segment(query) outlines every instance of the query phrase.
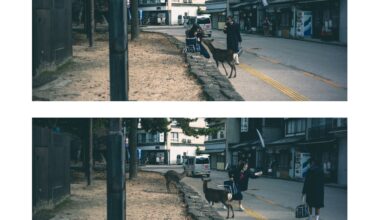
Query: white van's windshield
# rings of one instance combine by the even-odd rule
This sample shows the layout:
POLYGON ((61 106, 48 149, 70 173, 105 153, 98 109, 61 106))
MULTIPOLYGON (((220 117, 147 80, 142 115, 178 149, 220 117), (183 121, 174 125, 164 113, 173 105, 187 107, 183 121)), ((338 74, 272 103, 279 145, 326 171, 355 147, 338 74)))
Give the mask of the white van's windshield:
POLYGON ((210 18, 197 18, 197 24, 207 24, 211 23, 210 18))
POLYGON ((196 158, 196 164, 209 164, 209 159, 207 158, 196 158))

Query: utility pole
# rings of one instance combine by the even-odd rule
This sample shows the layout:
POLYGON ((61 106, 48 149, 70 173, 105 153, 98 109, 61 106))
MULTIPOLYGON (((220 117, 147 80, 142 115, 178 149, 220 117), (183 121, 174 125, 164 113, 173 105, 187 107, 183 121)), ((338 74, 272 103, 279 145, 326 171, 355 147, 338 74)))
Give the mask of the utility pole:
POLYGON ((111 101, 128 101, 128 88, 129 90, 128 81, 128 46, 127 23, 127 19, 126 0, 109 0, 109 34, 110 66, 110 95, 111 101))
POLYGON ((118 220, 126 220, 126 193, 125 170, 125 155, 124 136, 122 130, 122 120, 119 118, 111 118, 110 121, 110 129, 109 140, 107 148, 107 219, 118 220))

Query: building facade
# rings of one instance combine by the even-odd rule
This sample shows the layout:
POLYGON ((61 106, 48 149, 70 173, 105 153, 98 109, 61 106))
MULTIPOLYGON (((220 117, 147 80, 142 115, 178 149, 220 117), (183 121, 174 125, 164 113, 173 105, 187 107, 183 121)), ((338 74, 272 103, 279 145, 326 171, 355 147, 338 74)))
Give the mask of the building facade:
MULTIPOLYGON (((166 133, 153 132, 147 132, 143 130, 139 130, 137 135, 138 139, 137 141, 138 149, 141 153, 141 163, 146 164, 182 164, 184 156, 195 156, 197 152, 204 150, 204 146, 205 136, 201 136, 195 137, 184 134, 181 128, 177 126, 175 121, 171 121, 173 122, 169 125, 170 131, 166 133)), ((205 123, 204 119, 199 119, 197 121, 189 123, 192 128, 205 128, 205 123)))
POLYGON ((139 9, 140 13, 141 23, 145 25, 183 25, 184 18, 188 16, 196 16, 199 10, 205 10, 205 0, 139 0, 139 9))
MULTIPOLYGON (((266 17, 270 22, 269 31, 272 36, 287 38, 313 38, 332 41, 338 41, 345 44, 347 43, 347 0, 267 0, 268 4, 264 5, 262 0, 229 0, 230 15, 233 15, 235 21, 240 24, 241 30, 248 33, 264 33, 264 21, 266 17)), ((227 8, 226 1, 218 0, 207 0, 206 5, 207 11, 212 14, 213 24, 213 28, 220 29, 225 25, 217 24, 224 21, 227 14, 227 8)))
POLYGON ((210 155, 210 163, 211 169, 224 170, 227 164, 231 165, 233 162, 231 153, 229 149, 231 146, 235 145, 240 142, 239 129, 239 119, 231 118, 225 119, 220 119, 213 122, 207 125, 209 127, 218 127, 218 131, 211 135, 208 135, 205 142, 205 149, 202 153, 210 155))
POLYGON ((238 164, 239 161, 248 161, 249 167, 262 170, 265 174, 276 178, 291 179, 303 179, 309 167, 310 158, 315 158, 320 161, 324 171, 326 183, 336 183, 342 185, 347 185, 347 119, 343 118, 241 118, 237 119, 231 118, 226 119, 220 119, 218 123, 207 125, 211 127, 216 126, 220 128, 218 132, 207 137, 204 153, 210 154, 211 164, 211 169, 224 170, 227 163, 233 166, 238 164), (260 138, 261 135, 263 142, 260 138))
POLYGON ((280 178, 303 179, 308 169, 309 161, 311 157, 321 161, 325 175, 325 181, 343 185, 347 185, 347 119, 339 118, 288 118, 284 120, 284 133, 283 137, 268 144, 267 154, 270 162, 269 169, 272 169, 272 175, 280 178))

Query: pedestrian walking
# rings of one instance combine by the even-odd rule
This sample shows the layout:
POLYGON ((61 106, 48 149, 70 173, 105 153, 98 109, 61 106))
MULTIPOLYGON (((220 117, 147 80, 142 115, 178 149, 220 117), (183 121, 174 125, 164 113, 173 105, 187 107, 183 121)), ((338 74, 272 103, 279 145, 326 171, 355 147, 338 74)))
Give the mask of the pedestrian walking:
POLYGON ((240 43, 241 45, 242 39, 240 33, 240 29, 239 24, 235 23, 232 17, 233 16, 228 16, 227 19, 226 24, 224 28, 224 33, 228 34, 227 35, 227 48, 228 50, 232 50, 234 54, 233 53, 233 57, 234 59, 236 64, 239 64, 238 53, 240 48, 239 47, 240 43))
POLYGON ((247 190, 248 188, 248 183, 250 175, 250 171, 248 167, 248 163, 246 162, 240 162, 239 166, 233 171, 232 176, 237 188, 238 192, 238 193, 233 200, 238 200, 240 210, 243 211, 245 210, 242 204, 243 196, 241 192, 243 192, 247 190))
POLYGON ((264 32, 264 36, 270 36, 270 34, 272 30, 272 24, 269 19, 268 17, 265 17, 263 24, 264 32))
POLYGON ((304 198, 306 195, 306 204, 308 205, 309 213, 309 220, 312 220, 313 216, 313 212, 312 211, 314 207, 315 211, 315 220, 319 220, 320 207, 321 208, 325 207, 324 206, 324 177, 323 170, 318 160, 317 160, 313 158, 310 162, 310 167, 306 175, 304 183, 302 193, 304 198))

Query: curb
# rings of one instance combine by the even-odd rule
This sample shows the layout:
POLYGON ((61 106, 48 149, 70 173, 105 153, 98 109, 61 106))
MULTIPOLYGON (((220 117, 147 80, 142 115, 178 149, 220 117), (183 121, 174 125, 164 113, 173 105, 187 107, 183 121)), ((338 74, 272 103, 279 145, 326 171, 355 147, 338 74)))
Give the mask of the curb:
MULTIPOLYGON (((186 63, 188 63, 188 72, 196 78, 198 83, 202 86, 202 90, 205 97, 207 101, 245 101, 236 91, 230 82, 226 77, 221 74, 212 61, 205 58, 198 53, 186 53, 184 55, 186 63)), ((185 47, 185 44, 177 39, 173 36, 166 33, 163 33, 151 31, 144 31, 142 32, 150 33, 161 34, 168 38, 169 41, 177 46, 182 52, 185 47)))

